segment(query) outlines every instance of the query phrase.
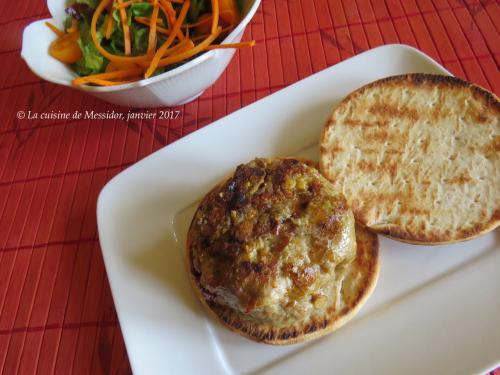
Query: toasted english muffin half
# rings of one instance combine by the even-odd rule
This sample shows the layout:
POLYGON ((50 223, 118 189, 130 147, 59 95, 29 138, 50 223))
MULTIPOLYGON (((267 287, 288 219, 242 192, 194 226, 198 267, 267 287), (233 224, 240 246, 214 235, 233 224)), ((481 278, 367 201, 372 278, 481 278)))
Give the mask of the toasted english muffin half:
POLYGON ((260 158, 239 166, 231 177, 220 183, 203 198, 194 216, 188 232, 186 262, 190 280, 197 295, 202 303, 213 316, 231 330, 253 340, 271 344, 290 344, 320 337, 341 326, 355 314, 374 289, 379 271, 377 236, 361 228, 355 228, 354 218, 344 199, 317 170, 297 160, 280 158, 266 159, 260 158))
POLYGON ((325 126, 320 142, 320 170, 345 196, 358 222, 373 231, 408 243, 433 244, 452 243, 474 238, 496 228, 500 221, 500 103, 495 95, 479 87, 454 77, 428 74, 409 74, 382 79, 367 85, 352 93, 340 103, 325 126))

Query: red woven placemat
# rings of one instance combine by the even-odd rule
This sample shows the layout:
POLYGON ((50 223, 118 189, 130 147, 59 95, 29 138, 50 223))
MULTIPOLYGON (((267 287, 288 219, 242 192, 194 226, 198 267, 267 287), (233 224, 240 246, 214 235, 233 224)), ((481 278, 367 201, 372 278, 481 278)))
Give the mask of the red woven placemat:
POLYGON ((0 2, 0 54, 2 62, 0 73, 0 279, 0 371, 5 374, 62 373, 122 374, 131 372, 102 261, 96 230, 95 206, 99 191, 109 179, 125 168, 158 149, 213 121, 301 79, 358 53, 383 44, 404 43, 418 48, 434 58, 457 76, 467 79, 499 94, 500 22, 500 6, 496 0, 410 0, 304 1, 264 0, 245 36, 257 40, 257 47, 239 51, 221 78, 196 101, 178 108, 182 115, 176 120, 128 121, 96 120, 92 121, 18 120, 16 111, 51 112, 123 110, 73 90, 44 82, 32 74, 20 57, 22 28, 34 20, 49 17, 45 2, 41 0, 0 2))

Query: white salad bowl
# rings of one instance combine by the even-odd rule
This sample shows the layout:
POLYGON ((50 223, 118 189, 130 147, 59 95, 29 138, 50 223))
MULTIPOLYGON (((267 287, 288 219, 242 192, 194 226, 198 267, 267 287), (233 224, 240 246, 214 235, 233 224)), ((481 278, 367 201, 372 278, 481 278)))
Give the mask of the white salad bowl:
MULTIPOLYGON (((176 68, 153 77, 121 85, 105 87, 83 86, 73 86, 71 81, 78 76, 69 66, 55 59, 48 54, 49 45, 57 37, 45 24, 46 20, 61 28, 65 17, 65 0, 47 0, 47 5, 52 18, 37 21, 28 25, 24 30, 23 35, 21 55, 33 73, 45 80, 86 92, 101 99, 114 104, 131 107, 146 107, 177 106, 193 100, 199 96, 218 79, 229 63, 236 49, 217 49, 208 51, 176 68)), ((240 42, 246 27, 257 10, 261 0, 246 0, 243 9, 242 20, 228 36, 224 39, 223 44, 240 42)))

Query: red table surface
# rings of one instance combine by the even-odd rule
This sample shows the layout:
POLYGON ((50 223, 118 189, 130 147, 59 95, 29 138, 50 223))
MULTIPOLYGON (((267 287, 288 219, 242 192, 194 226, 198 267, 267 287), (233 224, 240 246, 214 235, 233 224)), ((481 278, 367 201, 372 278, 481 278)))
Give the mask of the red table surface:
POLYGON ((56 373, 100 374, 123 374, 131 371, 103 263, 97 235, 95 208, 99 190, 117 173, 162 147, 234 111, 331 65, 376 46, 393 43, 404 43, 420 49, 442 64, 454 74, 499 93, 500 23, 500 8, 498 1, 458 0, 358 1, 322 0, 264 0, 243 39, 256 39, 256 48, 238 51, 223 76, 197 100, 178 108, 182 114, 178 119, 128 122, 107 120, 90 121, 18 120, 15 112, 29 110, 36 112, 91 110, 99 111, 124 110, 73 90, 42 81, 30 71, 20 57, 22 29, 32 21, 50 17, 44 0, 2 1, 0 5, 0 104, 0 372, 7 374, 56 373))

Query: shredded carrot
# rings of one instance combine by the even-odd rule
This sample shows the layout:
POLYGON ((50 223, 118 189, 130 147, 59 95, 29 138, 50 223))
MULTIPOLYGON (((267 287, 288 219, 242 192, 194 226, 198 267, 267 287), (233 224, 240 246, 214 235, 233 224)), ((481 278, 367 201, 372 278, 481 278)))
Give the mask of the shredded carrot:
MULTIPOLYGON (((145 17, 136 17, 135 20, 138 23, 148 26, 150 26, 150 22, 149 18, 145 17)), ((160 27, 161 26, 156 26, 156 31, 159 33, 166 35, 170 35, 170 31, 168 29, 160 27)), ((158 21, 157 24, 159 23, 158 21)))
MULTIPOLYGON (((170 24, 172 28, 175 23, 176 19, 175 21, 176 14, 175 10, 169 0, 159 0, 160 4, 160 6, 167 19, 170 23, 170 24)), ((180 31, 176 34, 179 39, 182 40, 184 39, 184 36, 180 30, 178 30, 180 31)))
MULTIPOLYGON (((195 47, 195 45, 192 40, 188 39, 187 39, 178 43, 174 46, 166 50, 162 57, 166 57, 175 55, 177 53, 186 52, 184 51, 190 50, 190 49, 195 47)), ((147 61, 141 61, 136 64, 145 68, 148 68, 150 63, 147 61)))
POLYGON ((177 15, 171 3, 169 0, 160 0, 160 2, 164 8, 164 9, 166 13, 169 17, 169 21, 170 20, 177 15))
POLYGON ((238 43, 231 43, 225 44, 213 45, 207 46, 204 50, 206 51, 216 49, 238 48, 247 47, 252 47, 256 44, 255 40, 251 40, 251 41, 242 42, 238 43))
MULTIPOLYGON (((124 37, 124 54, 126 55, 130 55, 131 53, 131 45, 130 30, 129 28, 127 15, 126 11, 124 7, 121 7, 119 10, 122 26, 124 37)), ((123 0, 117 0, 119 6, 123 4, 123 0)))
POLYGON ((108 80, 125 78, 139 75, 143 72, 142 68, 132 68, 130 69, 118 70, 110 72, 96 74, 77 78, 72 81, 73 85, 78 85, 85 84, 89 82, 94 79, 99 79, 108 80))
POLYGON ((156 28, 158 32, 168 36, 171 33, 170 30, 160 27, 157 26, 156 28))
POLYGON ((222 29, 219 27, 215 34, 211 34, 202 42, 197 45, 193 48, 184 52, 170 56, 160 60, 157 67, 162 67, 174 64, 189 58, 201 52, 215 40, 221 33, 222 29))
POLYGON ((65 32, 57 27, 51 23, 49 22, 45 22, 45 25, 58 36, 60 37, 66 34, 65 33, 65 32))
POLYGON ((219 0, 219 7, 220 19, 226 23, 226 24, 234 26, 238 22, 240 18, 240 14, 238 6, 236 0, 219 0))
POLYGON ((180 42, 174 46, 166 50, 162 57, 164 57, 172 55, 176 53, 184 50, 189 47, 192 48, 191 45, 194 45, 192 41, 188 40, 185 40, 180 42))
MULTIPOLYGON (((191 38, 192 40, 196 42, 200 40, 203 40, 212 34, 204 34, 202 35, 198 35, 195 37, 191 38)), ((227 27, 222 29, 220 34, 224 34, 226 32, 231 30, 231 27, 227 27)))
POLYGON ((91 33, 92 39, 96 47, 102 55, 111 61, 124 61, 133 62, 146 61, 150 59, 147 55, 135 56, 121 56, 112 54, 107 51, 101 46, 97 37, 97 21, 99 17, 102 13, 104 9, 109 3, 112 0, 102 0, 97 7, 94 12, 91 22, 91 33))
POLYGON ((185 49, 187 47, 194 45, 192 41, 187 39, 182 41, 181 41, 174 46, 166 50, 162 57, 162 58, 176 53, 180 51, 185 49))
POLYGON ((124 62, 114 62, 112 61, 107 64, 105 71, 106 73, 121 70, 126 70, 138 68, 138 66, 136 63, 124 62))
POLYGON ((133 1, 128 1, 123 3, 118 3, 115 7, 114 5, 114 9, 119 9, 126 8, 132 4, 133 4, 133 1))
MULTIPOLYGON (((144 17, 136 16, 138 17, 134 17, 134 20, 139 23, 149 26, 151 22, 151 19, 148 17, 144 17)), ((163 21, 161 18, 157 18, 157 25, 163 25, 164 22, 163 21)))
MULTIPOLYGON (((204 14, 203 14, 199 17, 197 22, 191 23, 185 24, 187 25, 182 25, 183 28, 188 29, 192 29, 196 27, 209 23, 211 24, 213 19, 212 15, 206 13, 204 14), (203 17, 206 15, 208 17, 203 17)), ((219 13, 219 19, 222 18, 222 15, 226 15, 233 14, 233 12, 229 10, 221 10, 219 13)), ((229 26, 233 27, 233 24, 229 26)), ((211 30, 211 25, 210 28, 211 30)))
POLYGON ((105 23, 105 38, 109 40, 113 31, 113 19, 112 15, 113 9, 113 2, 110 2, 107 7, 107 13, 105 23))
POLYGON ((159 1, 159 7, 163 14, 165 18, 166 22, 166 27, 170 30, 172 27, 173 22, 170 21, 174 20, 175 23, 175 15, 172 17, 164 6, 162 1, 160 0, 159 1))
POLYGON ((168 49, 164 55, 164 57, 166 57, 171 56, 177 53, 181 53, 189 50, 195 47, 195 45, 193 41, 188 39, 186 39, 175 46, 178 47, 175 51, 168 51, 168 49))
MULTIPOLYGON (((109 60, 105 73, 101 73, 77 78, 73 82, 74 86, 88 83, 107 86, 126 83, 138 79, 142 76, 147 79, 159 68, 166 67, 186 60, 202 52, 217 49, 251 47, 255 45, 255 41, 215 45, 211 44, 224 33, 233 29, 233 23, 229 27, 225 15, 234 16, 234 11, 226 9, 227 1, 219 0, 211 0, 212 9, 211 13, 205 13, 193 24, 184 24, 191 5, 191 0, 146 0, 152 4, 151 17, 134 17, 135 22, 149 27, 147 54, 132 57, 131 36, 126 8, 135 3, 144 3, 144 0, 101 0, 93 14, 90 27, 92 39, 96 47, 103 56, 109 60), (113 4, 118 11, 123 32, 124 48, 123 52, 124 56, 112 54, 101 45, 97 37, 97 24, 103 12, 106 16, 102 27, 106 38, 110 38, 113 31, 114 22, 112 18, 113 4), (160 33, 166 35, 166 40, 159 46, 158 37, 160 33), (207 25, 202 32, 196 28, 195 37, 190 36, 194 31, 189 29, 207 25), (182 4, 178 12, 171 3, 182 4)), ((47 26, 57 34, 65 32, 47 23, 47 26)), ((71 27, 78 27, 74 23, 71 27)))
POLYGON ((105 29, 105 38, 109 40, 111 37, 111 36, 113 29, 113 19, 111 14, 107 14, 109 15, 106 15, 105 29))
POLYGON ((156 48, 157 38, 156 31, 157 23, 159 8, 158 4, 158 0, 154 0, 153 6, 153 10, 152 15, 150 20, 150 24, 147 53, 149 55, 154 54, 154 52, 156 48))
MULTIPOLYGON (((137 81, 137 79, 133 79, 122 81, 112 81, 96 78, 91 78, 85 83, 90 83, 95 84, 101 86, 112 86, 135 82, 137 81)), ((78 84, 72 83, 77 86, 82 84, 78 84)))
MULTIPOLYGON (((195 46, 192 40, 186 40, 188 39, 185 40, 180 42, 174 46, 166 50, 162 57, 172 56, 173 55, 180 52, 183 52, 190 49, 195 47, 195 46)), ((138 65, 143 67, 148 68, 150 64, 150 63, 146 61, 144 62, 139 62, 137 63, 138 65)))
POLYGON ((211 14, 207 13, 206 13, 199 16, 198 21, 199 24, 194 28, 196 32, 198 35, 211 34, 211 30, 212 22, 213 18, 211 14))
POLYGON ((174 46, 166 50, 162 57, 172 56, 176 54, 177 53, 183 52, 194 47, 194 44, 192 40, 188 39, 181 41, 174 46))
POLYGON ((190 0, 186 0, 182 7, 178 17, 173 26, 171 34, 169 35, 167 39, 163 44, 156 52, 152 60, 150 65, 145 74, 145 78, 150 77, 156 69, 160 60, 164 53, 170 46, 174 40, 175 36, 180 30, 181 25, 185 18, 189 9, 191 2, 190 0))
MULTIPOLYGON (((200 19, 203 17, 199 17, 199 19, 198 21, 194 23, 190 23, 182 26, 185 28, 194 28, 201 25, 208 23, 212 23, 213 19, 213 16, 209 14, 207 18, 200 19)), ((225 10, 226 11, 220 11, 219 14, 221 16, 224 14, 228 14, 233 12, 229 11, 225 10)))
POLYGON ((212 17, 213 15, 212 22, 211 32, 213 35, 216 31, 218 26, 219 18, 219 1, 217 0, 211 0, 212 6, 212 17))

